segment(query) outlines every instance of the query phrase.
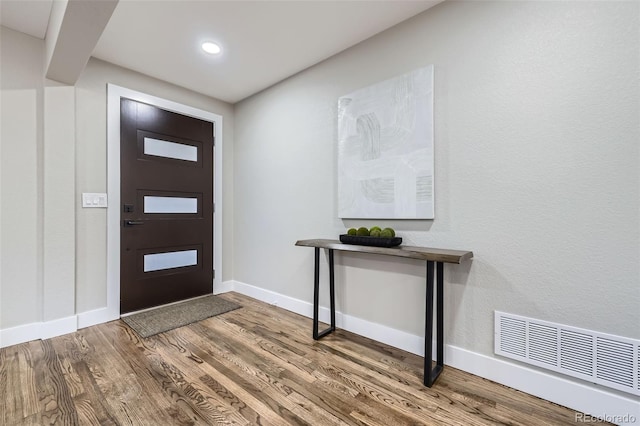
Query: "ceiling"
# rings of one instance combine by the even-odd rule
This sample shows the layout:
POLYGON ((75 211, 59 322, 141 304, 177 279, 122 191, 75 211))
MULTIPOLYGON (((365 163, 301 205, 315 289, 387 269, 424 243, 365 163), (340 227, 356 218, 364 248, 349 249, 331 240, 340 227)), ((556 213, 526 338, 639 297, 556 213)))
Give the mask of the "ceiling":
POLYGON ((33 1, 8 1, 2 0, 0 3, 0 23, 1 25, 30 35, 44 40, 52 7, 53 0, 33 1))
MULTIPOLYGON (((231 103, 235 103, 358 43, 441 2, 443 0, 344 0, 254 1, 120 0, 93 50, 92 56, 231 103), (213 56, 203 52, 200 48, 202 41, 214 41, 222 47, 222 53, 213 56)), ((0 24, 42 39, 45 35, 51 10, 52 0, 0 0, 0 24)))

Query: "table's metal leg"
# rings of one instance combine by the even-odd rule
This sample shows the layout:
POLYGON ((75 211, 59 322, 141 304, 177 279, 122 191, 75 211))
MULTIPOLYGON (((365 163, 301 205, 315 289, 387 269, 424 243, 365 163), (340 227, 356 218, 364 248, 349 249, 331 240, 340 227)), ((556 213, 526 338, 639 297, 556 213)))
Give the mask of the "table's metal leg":
POLYGON ((313 319, 313 335, 314 339, 318 339, 318 321, 319 311, 319 282, 320 254, 320 250, 317 246, 315 249, 314 276, 314 296, 313 319))
POLYGON ((433 357, 432 344, 433 337, 434 279, 434 261, 427 261, 426 294, 425 341, 424 373, 423 382, 425 386, 431 387, 441 372, 444 364, 444 350, 443 339, 444 335, 443 318, 443 262, 437 262, 437 302, 436 306, 438 322, 436 336, 437 358, 435 367, 432 366, 433 357))
POLYGON ((426 296, 425 319, 425 338, 424 365, 423 382, 425 386, 430 387, 432 383, 431 381, 432 367, 432 348, 433 326, 433 298, 434 294, 433 275, 434 264, 433 261, 427 261, 426 282, 426 296))
POLYGON ((329 263, 330 285, 330 302, 331 324, 331 331, 335 331, 335 326, 336 322, 335 315, 335 284, 334 261, 334 250, 330 249, 329 252, 329 263))
POLYGON ((314 281, 314 301, 313 324, 313 336, 314 340, 317 340, 334 331, 335 331, 335 291, 334 268, 334 256, 333 249, 329 249, 329 259, 330 303, 331 322, 330 327, 320 332, 318 331, 319 323, 319 280, 320 258, 320 248, 316 247, 315 252, 314 281))
POLYGON ((437 334, 436 338, 437 342, 437 359, 436 364, 440 371, 444 365, 444 317, 443 313, 444 309, 444 266, 443 262, 437 262, 437 334))

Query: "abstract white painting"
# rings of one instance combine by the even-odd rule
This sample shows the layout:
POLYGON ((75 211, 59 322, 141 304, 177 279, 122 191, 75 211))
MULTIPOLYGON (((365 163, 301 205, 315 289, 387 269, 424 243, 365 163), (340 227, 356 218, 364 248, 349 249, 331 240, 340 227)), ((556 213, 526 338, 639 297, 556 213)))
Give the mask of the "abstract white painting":
POLYGON ((431 65, 391 79, 366 87, 338 99, 338 206, 340 218, 386 219, 434 219, 434 153, 433 108, 433 79, 434 67, 431 65))

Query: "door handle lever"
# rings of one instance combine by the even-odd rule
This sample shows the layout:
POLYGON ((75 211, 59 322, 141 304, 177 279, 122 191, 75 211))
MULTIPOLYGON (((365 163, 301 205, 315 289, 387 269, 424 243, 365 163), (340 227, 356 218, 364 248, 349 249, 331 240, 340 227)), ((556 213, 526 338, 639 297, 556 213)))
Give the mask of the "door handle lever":
POLYGON ((125 220, 124 223, 125 227, 133 226, 138 225, 143 225, 144 223, 143 221, 127 220, 125 220))

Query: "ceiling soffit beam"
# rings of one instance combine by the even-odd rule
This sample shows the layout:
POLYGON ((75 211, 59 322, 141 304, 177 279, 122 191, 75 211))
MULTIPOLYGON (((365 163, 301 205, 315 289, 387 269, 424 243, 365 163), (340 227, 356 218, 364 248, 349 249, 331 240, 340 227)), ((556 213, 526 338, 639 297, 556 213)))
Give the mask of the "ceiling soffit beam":
POLYGON ((46 53, 46 77, 70 85, 74 85, 85 67, 119 0, 54 0, 45 39, 46 53))

